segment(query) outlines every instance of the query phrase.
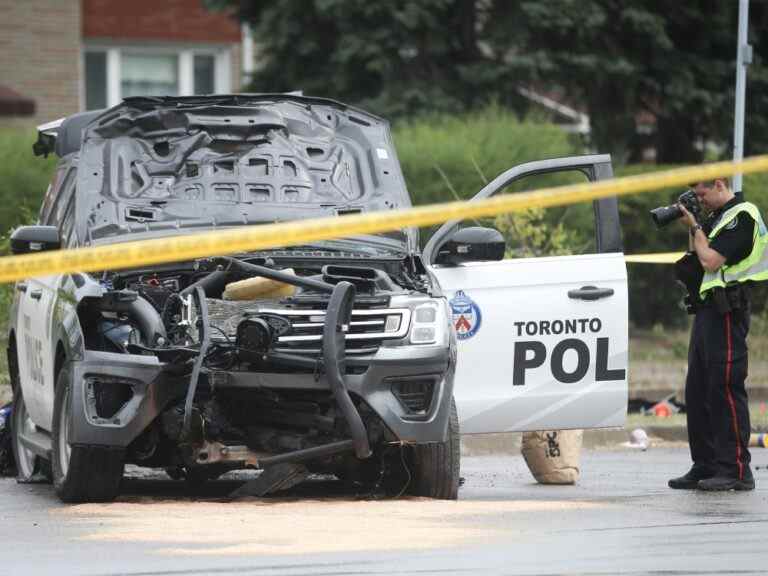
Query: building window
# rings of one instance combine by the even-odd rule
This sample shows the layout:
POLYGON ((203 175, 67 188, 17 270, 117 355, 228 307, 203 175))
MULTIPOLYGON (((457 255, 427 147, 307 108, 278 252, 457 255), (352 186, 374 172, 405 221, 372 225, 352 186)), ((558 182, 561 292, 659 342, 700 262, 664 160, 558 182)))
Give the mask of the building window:
POLYGON ((196 54, 194 57, 194 94, 212 94, 216 91, 215 86, 215 59, 213 55, 196 54))
POLYGON ((123 47, 107 46, 87 46, 83 55, 84 82, 83 89, 85 110, 115 106, 125 97, 145 95, 149 96, 227 93, 232 91, 230 75, 230 58, 229 47, 172 48, 167 46, 150 47, 128 46, 123 47))
POLYGON ((85 106, 87 110, 103 108, 107 106, 107 56, 105 52, 87 52, 85 55, 85 76, 86 80, 85 99, 85 106))
POLYGON ((122 54, 120 76, 121 97, 140 96, 179 95, 179 73, 178 56, 174 55, 140 54, 127 54, 122 54))

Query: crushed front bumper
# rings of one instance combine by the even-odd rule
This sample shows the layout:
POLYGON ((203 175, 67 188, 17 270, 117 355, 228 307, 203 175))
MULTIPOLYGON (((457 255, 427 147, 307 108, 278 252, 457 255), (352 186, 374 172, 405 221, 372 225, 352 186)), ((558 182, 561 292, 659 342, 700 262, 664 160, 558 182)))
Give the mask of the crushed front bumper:
MULTIPOLYGON (((174 374, 173 366, 161 363, 155 356, 130 355, 105 352, 86 351, 83 360, 70 363, 73 386, 71 443, 127 447, 173 401, 184 397, 189 386, 189 376, 174 374), (131 398, 111 418, 99 418, 96 411, 95 386, 131 386, 131 398)), ((411 443, 445 442, 450 414, 455 364, 455 347, 429 346, 383 346, 372 356, 346 358, 347 372, 344 379, 348 392, 366 403, 381 419, 398 440, 411 443), (425 410, 412 411, 396 393, 399 383, 415 380, 432 383, 431 398, 425 410)), ((331 390, 326 377, 309 374, 227 371, 215 373, 215 389, 231 388, 289 390, 331 390)))

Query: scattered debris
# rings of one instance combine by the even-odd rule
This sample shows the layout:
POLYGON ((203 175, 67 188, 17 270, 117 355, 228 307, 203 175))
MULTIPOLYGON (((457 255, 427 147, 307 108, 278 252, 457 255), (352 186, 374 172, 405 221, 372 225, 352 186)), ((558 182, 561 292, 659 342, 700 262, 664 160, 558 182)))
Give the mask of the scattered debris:
POLYGON ((16 472, 15 463, 12 451, 10 428, 10 422, 12 410, 12 404, 10 403, 0 408, 0 477, 7 476, 15 476, 16 472))
POLYGON ((749 447, 755 447, 768 448, 768 433, 752 433, 750 436, 749 447))
POLYGON ((674 393, 657 402, 654 402, 641 398, 630 399, 628 405, 628 412, 659 417, 668 417, 674 414, 684 414, 686 410, 685 404, 676 400, 674 393))
POLYGON ((521 451, 530 470, 537 482, 544 484, 575 484, 579 477, 579 465, 583 434, 582 430, 566 430, 562 431, 526 432, 523 435, 521 451))
POLYGON ((644 451, 646 451, 649 445, 649 439, 647 434, 643 428, 637 428, 629 432, 629 441, 622 444, 622 446, 634 449, 638 449, 644 451))
POLYGON ((232 499, 248 496, 262 497, 272 493, 288 489, 301 482, 309 476, 309 472, 306 467, 298 463, 290 463, 286 462, 267 467, 261 473, 256 479, 247 482, 231 493, 229 498, 232 499))

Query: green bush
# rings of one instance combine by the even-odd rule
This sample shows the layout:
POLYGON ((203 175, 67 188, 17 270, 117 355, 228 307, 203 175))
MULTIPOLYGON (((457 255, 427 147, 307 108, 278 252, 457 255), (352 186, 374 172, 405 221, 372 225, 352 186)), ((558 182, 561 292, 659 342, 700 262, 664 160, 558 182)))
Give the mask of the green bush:
POLYGON ((27 222, 37 214, 43 197, 56 165, 57 160, 53 155, 45 159, 34 156, 32 152, 32 145, 35 140, 34 132, 15 130, 1 130, 0 135, 0 208, 0 235, 5 235, 11 228, 27 222))
MULTIPOLYGON (((8 254, 8 235, 13 227, 34 221, 43 197, 56 165, 56 158, 52 156, 46 159, 35 157, 32 152, 32 145, 36 137, 33 132, 16 130, 0 130, 0 208, 0 257, 8 254)), ((8 284, 0 284, 0 330, 4 331, 7 309, 12 297, 12 286, 8 284)))
MULTIPOLYGON (((393 131, 398 154, 411 197, 416 205, 471 198, 491 180, 506 170, 520 163, 548 158, 579 154, 580 145, 555 124, 531 120, 520 121, 513 113, 492 105, 483 111, 459 116, 434 116, 397 124, 393 131)), ((510 245, 509 256, 535 255, 561 253, 565 230, 578 251, 583 251, 591 236, 591 208, 586 205, 520 214, 504 215, 478 223, 498 228, 504 233, 510 245), (536 239, 528 234, 535 231, 536 239)), ((571 174, 560 174, 530 178, 509 187, 510 191, 532 189, 578 181, 583 176, 571 174)), ((430 231, 424 231, 423 241, 430 236, 430 231)))
POLYGON ((498 107, 491 107, 480 112, 458 116, 436 116, 398 124, 393 129, 395 143, 410 194, 416 204, 425 204, 470 198, 488 182, 505 170, 520 163, 545 158, 563 156, 576 153, 577 148, 568 135, 555 125, 530 121, 519 121, 515 115, 498 107))

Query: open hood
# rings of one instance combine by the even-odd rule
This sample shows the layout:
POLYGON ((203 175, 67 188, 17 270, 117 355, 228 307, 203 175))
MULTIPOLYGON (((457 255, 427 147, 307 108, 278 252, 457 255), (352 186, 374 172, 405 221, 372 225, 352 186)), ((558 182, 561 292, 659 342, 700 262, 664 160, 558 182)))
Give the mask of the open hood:
MULTIPOLYGON (((294 95, 236 95, 232 96, 132 98, 92 119, 82 132, 78 185, 89 192, 84 195, 86 206, 77 209, 86 244, 114 240, 125 234, 149 233, 183 229, 207 229, 410 207, 410 201, 395 153, 387 121, 333 101, 294 95)), ((415 229, 387 234, 412 251, 418 245, 415 229)))

